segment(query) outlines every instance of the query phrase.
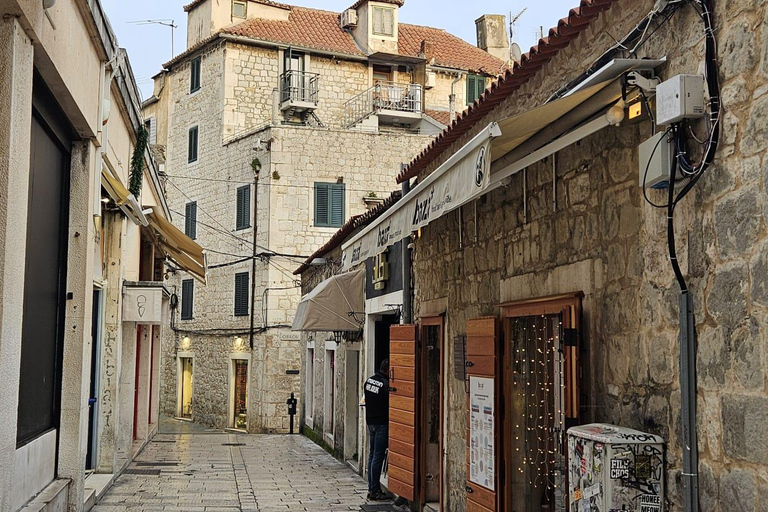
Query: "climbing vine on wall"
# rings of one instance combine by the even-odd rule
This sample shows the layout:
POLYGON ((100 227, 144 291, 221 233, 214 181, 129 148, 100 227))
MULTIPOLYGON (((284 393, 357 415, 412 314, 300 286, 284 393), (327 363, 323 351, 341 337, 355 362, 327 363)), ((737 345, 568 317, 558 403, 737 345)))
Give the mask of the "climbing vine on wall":
POLYGON ((136 198, 140 195, 142 187, 144 160, 144 155, 147 147, 148 139, 148 132, 144 126, 140 126, 137 135, 137 140, 131 160, 131 168, 129 182, 129 190, 136 198))

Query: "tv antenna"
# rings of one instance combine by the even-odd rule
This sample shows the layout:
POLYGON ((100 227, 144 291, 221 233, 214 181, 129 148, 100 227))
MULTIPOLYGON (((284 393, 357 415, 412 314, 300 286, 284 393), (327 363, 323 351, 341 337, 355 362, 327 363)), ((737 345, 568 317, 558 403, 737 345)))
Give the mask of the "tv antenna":
POLYGON ((510 34, 510 61, 520 62, 522 57, 522 51, 519 45, 515 40, 516 30, 516 25, 518 21, 522 16, 528 9, 528 7, 524 7, 517 15, 513 16, 511 11, 510 14, 510 22, 509 26, 510 34))
POLYGON ((157 19, 153 20, 142 20, 132 21, 126 22, 130 24, 141 25, 148 25, 152 24, 165 26, 170 27, 171 31, 171 58, 175 57, 174 42, 174 30, 179 26, 175 24, 175 20, 171 19, 157 19))

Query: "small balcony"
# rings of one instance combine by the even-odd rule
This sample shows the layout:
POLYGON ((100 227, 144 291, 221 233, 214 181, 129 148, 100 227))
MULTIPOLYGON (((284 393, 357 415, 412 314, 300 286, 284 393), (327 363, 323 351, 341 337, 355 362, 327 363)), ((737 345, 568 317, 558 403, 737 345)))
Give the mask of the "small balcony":
POLYGON ((407 84, 391 82, 377 82, 373 87, 353 98, 346 103, 347 117, 347 127, 352 127, 373 115, 378 116, 379 120, 385 124, 397 123, 407 125, 413 124, 421 120, 423 111, 422 100, 422 86, 418 84, 407 84))
POLYGON ((300 113, 316 110, 318 103, 319 80, 320 74, 293 70, 289 70, 280 75, 280 103, 282 112, 289 110, 295 113, 300 113))

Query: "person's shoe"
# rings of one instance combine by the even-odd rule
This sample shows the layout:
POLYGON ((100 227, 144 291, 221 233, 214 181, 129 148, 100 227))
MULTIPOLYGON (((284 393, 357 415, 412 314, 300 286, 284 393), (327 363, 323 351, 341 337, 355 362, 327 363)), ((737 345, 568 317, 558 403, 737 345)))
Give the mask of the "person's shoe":
POLYGON ((388 495, 381 491, 372 494, 370 500, 371 501, 387 501, 390 499, 388 495))

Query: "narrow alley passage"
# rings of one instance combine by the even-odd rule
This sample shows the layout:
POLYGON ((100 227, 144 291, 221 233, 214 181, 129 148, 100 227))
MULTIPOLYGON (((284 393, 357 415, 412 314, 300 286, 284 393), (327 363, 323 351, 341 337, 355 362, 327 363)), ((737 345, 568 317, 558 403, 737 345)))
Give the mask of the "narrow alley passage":
POLYGON ((219 512, 234 511, 357 511, 365 503, 366 485, 362 478, 303 436, 250 435, 226 433, 194 433, 190 434, 158 434, 122 475, 92 510, 96 512, 139 511, 219 512))

